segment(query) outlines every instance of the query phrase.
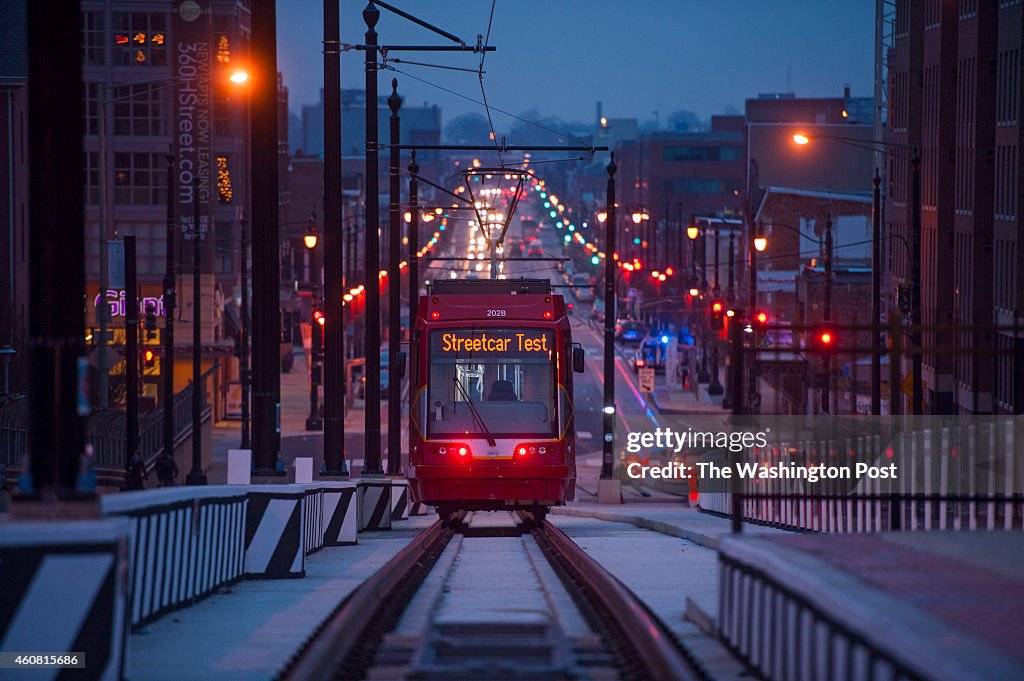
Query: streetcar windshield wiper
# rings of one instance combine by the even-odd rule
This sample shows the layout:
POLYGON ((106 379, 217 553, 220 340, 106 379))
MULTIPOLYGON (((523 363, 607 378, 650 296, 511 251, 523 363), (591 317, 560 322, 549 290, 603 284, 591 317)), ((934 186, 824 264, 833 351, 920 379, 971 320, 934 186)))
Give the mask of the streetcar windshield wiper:
POLYGON ((457 377, 453 377, 453 381, 458 389, 463 395, 478 426, 484 433, 489 446, 496 447, 496 442, 476 408, 469 394, 461 384, 457 377))

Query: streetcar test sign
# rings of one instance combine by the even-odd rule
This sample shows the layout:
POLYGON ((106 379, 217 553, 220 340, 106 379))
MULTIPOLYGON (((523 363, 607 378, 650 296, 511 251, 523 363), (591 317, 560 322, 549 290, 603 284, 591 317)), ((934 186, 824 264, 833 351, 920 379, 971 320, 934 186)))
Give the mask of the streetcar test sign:
POLYGON ((517 355, 548 354, 553 348, 551 333, 546 331, 523 329, 519 330, 507 329, 481 331, 435 331, 432 336, 432 349, 435 353, 446 354, 517 355))

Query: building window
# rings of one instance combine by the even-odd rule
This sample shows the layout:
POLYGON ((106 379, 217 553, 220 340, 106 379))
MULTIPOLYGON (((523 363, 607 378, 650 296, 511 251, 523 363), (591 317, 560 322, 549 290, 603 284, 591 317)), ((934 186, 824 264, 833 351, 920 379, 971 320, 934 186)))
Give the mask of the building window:
POLYGON ((227 155, 221 154, 216 156, 218 202, 221 204, 231 204, 233 197, 232 178, 231 176, 229 158, 227 155))
POLYGON ((105 44, 104 39, 103 12, 82 12, 83 24, 83 63, 87 65, 101 65, 105 64, 104 53, 105 44))
POLYGON ((1018 167, 1018 151, 1016 146, 997 146, 995 158, 995 190, 994 205, 996 217, 1003 220, 1016 220, 1017 211, 1018 167))
POLYGON ((978 0, 960 0, 959 4, 960 10, 959 15, 961 20, 971 18, 977 16, 978 4, 978 0))
POLYGON ((166 161, 163 154, 118 152, 114 154, 114 201, 119 204, 166 205, 166 161))
POLYGON ((148 85, 118 86, 111 90, 111 100, 110 109, 112 109, 114 134, 128 136, 162 136, 167 134, 167 117, 166 94, 169 89, 148 85))
POLYGON ((98 203, 99 171, 99 154, 96 152, 85 152, 85 159, 86 164, 85 171, 86 176, 85 195, 85 200, 86 204, 94 205, 98 203))
POLYGON ((1016 123, 1019 110, 1019 71, 1020 49, 1014 49, 1000 52, 997 59, 997 86, 996 105, 997 123, 1001 125, 1008 125, 1016 123))
POLYGON ((84 87, 85 101, 86 135, 97 135, 99 132, 99 121, 98 102, 100 89, 100 84, 95 82, 86 82, 84 87))
POLYGON ((741 149, 737 146, 670 146, 663 148, 663 160, 667 162, 698 162, 721 161, 741 161, 741 149))
POLYGON ((215 235, 215 269, 217 274, 229 274, 235 272, 235 255, 238 248, 232 221, 216 221, 214 225, 215 235))
POLYGON ((925 8, 924 25, 925 30, 933 29, 939 26, 941 15, 941 4, 940 0, 927 0, 924 4, 925 8))
POLYGON ((113 14, 113 65, 135 65, 162 66, 167 65, 167 51, 166 18, 164 14, 146 13, 128 13, 121 12, 113 14))

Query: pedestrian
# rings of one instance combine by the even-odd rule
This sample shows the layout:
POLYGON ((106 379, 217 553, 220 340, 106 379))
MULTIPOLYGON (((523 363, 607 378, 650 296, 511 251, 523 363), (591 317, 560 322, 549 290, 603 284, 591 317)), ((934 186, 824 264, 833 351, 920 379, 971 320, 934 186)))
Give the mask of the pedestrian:
POLYGON ((163 487, 175 485, 179 470, 176 464, 174 457, 166 451, 162 451, 155 461, 155 468, 159 485, 163 487))
POLYGON ((145 468, 145 464, 140 452, 137 448, 133 453, 126 466, 125 477, 125 490, 138 490, 145 489, 145 480, 149 478, 145 468))

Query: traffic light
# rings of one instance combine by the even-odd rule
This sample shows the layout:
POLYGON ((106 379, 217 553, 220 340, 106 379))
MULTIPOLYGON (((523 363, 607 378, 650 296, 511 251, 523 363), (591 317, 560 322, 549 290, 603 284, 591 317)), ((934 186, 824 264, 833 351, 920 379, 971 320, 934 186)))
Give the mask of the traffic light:
POLYGON ((325 316, 321 310, 314 310, 312 314, 313 320, 318 325, 322 328, 325 324, 325 316))
POLYGON ((754 315, 755 328, 761 330, 765 329, 767 325, 769 320, 769 316, 767 312, 763 311, 759 311, 754 315))
POLYGON ((711 304, 712 328, 721 328, 725 307, 723 302, 719 300, 714 300, 711 304))
POLYGON ((144 366, 147 368, 153 368, 155 365, 156 356, 153 350, 147 348, 144 352, 143 356, 144 358, 144 366))
POLYGON ((811 339, 811 347, 816 351, 823 354, 834 352, 837 342, 837 336, 835 331, 831 326, 823 325, 814 329, 811 339))

